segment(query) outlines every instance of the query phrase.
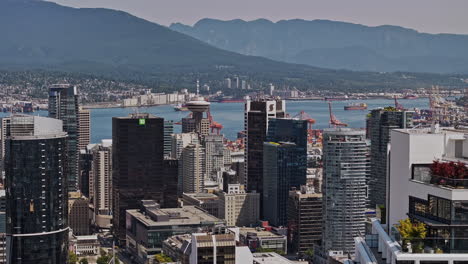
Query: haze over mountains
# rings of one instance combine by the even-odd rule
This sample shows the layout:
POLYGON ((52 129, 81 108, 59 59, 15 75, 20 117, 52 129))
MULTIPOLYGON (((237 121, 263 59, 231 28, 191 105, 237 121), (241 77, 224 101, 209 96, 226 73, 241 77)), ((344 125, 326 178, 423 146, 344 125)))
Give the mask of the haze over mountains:
POLYGON ((213 19, 202 19, 192 27, 178 23, 172 24, 169 28, 189 35, 217 47, 247 55, 261 56, 286 62, 306 64, 319 67, 338 69, 373 71, 397 71, 451 73, 468 73, 468 35, 440 34, 432 34, 420 33, 414 30, 395 26, 386 26, 372 27, 356 24, 324 20, 285 20, 274 23, 268 20, 262 19, 248 22, 241 20, 224 21, 213 19))
MULTIPOLYGON (((41 69, 90 74, 112 78, 141 81, 157 87, 163 85, 172 89, 192 87, 196 78, 202 78, 207 82, 213 80, 220 83, 228 76, 236 75, 262 86, 271 82, 280 85, 295 86, 299 88, 334 89, 391 89, 427 86, 433 84, 445 85, 454 87, 464 85, 462 76, 421 74, 358 72, 318 68, 304 65, 281 62, 261 57, 243 55, 218 48, 189 36, 120 11, 107 9, 71 8, 40 0, 0 0, 0 68, 10 70, 41 69)), ((288 50, 283 46, 278 53, 288 50)))

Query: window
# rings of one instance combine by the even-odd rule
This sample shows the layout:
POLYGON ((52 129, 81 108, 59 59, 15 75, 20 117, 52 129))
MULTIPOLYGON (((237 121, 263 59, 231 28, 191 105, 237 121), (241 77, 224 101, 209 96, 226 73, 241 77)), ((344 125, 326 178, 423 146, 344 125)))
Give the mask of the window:
POLYGON ((445 223, 450 223, 451 221, 451 201, 449 200, 430 195, 429 194, 428 216, 429 218, 445 223))
POLYGON ((415 180, 427 183, 430 183, 431 179, 430 166, 429 164, 413 164, 412 167, 412 179, 415 180))
POLYGON ((428 204, 426 200, 425 200, 410 196, 409 199, 409 212, 411 215, 426 216, 427 214, 427 210, 428 204))
POLYGON ((464 201, 454 201, 453 204, 454 210, 454 214, 452 219, 454 223, 464 224, 468 223, 468 202, 464 201))

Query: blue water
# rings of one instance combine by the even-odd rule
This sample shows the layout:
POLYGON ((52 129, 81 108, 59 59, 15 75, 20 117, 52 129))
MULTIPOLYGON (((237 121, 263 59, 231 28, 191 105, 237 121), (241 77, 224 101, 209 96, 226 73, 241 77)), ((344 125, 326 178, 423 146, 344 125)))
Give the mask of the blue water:
MULTIPOLYGON (((99 142, 103 139, 108 139, 112 138, 112 117, 123 116, 136 112, 145 112, 171 120, 178 121, 187 116, 189 112, 177 112, 173 110, 173 106, 167 105, 141 108, 123 108, 91 109, 91 141, 95 143, 99 142)), ((244 129, 244 103, 211 103, 211 113, 215 121, 221 123, 224 127, 222 133, 227 137, 231 139, 235 139, 238 132, 244 129)), ((364 102, 368 104, 368 109, 372 109, 385 106, 394 105, 394 101, 385 99, 376 99, 374 100, 362 100, 334 101, 332 104, 334 115, 341 121, 349 124, 349 127, 360 128, 365 127, 365 120, 368 110, 345 111, 343 107, 348 104, 355 102, 357 103, 364 102)), ((329 119, 328 104, 324 101, 287 101, 286 106, 287 111, 292 117, 303 110, 316 120, 315 128, 327 128, 329 119)), ((413 100, 399 100, 400 104, 409 109, 416 108, 427 109, 429 105, 427 97, 413 100)), ((175 124, 175 133, 180 132, 181 127, 175 124)), ((39 111, 34 114, 47 115, 47 111, 39 111)), ((9 113, 0 113, 0 117, 9 115, 9 113)))

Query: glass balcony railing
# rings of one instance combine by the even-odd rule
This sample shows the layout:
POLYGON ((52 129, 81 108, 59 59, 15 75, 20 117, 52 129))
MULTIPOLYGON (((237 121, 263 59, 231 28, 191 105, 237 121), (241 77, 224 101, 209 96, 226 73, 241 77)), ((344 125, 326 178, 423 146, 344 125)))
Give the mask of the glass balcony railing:
POLYGON ((445 177, 440 176, 432 175, 429 182, 431 184, 442 186, 449 188, 460 189, 468 189, 468 179, 457 179, 445 177))

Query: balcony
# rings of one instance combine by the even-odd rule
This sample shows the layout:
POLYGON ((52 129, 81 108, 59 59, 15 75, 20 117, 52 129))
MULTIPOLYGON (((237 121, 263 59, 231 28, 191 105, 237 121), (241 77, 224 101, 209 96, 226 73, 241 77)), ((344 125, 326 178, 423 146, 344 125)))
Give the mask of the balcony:
POLYGON ((466 179, 457 179, 446 177, 434 175, 432 175, 430 180, 429 183, 448 188, 455 189, 468 189, 468 178, 466 179))

